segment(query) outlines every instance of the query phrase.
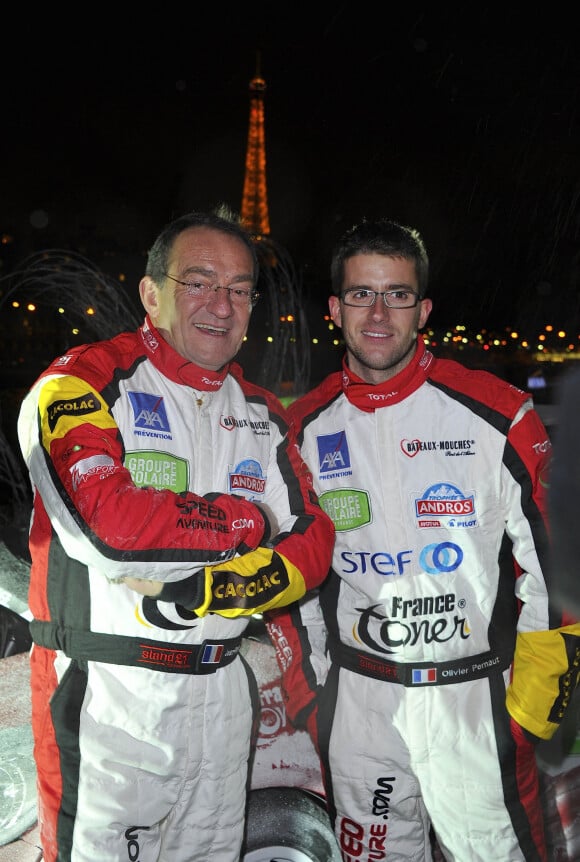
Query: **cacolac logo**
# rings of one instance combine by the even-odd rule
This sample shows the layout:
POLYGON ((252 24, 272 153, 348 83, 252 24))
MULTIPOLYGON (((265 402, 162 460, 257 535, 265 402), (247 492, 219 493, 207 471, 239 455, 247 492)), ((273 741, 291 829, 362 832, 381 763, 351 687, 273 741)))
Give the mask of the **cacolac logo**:
POLYGON ((90 414, 101 410, 101 405, 96 395, 90 391, 83 395, 73 399, 58 400, 51 403, 48 407, 47 411, 50 430, 53 432, 59 419, 63 415, 70 416, 78 416, 90 414))

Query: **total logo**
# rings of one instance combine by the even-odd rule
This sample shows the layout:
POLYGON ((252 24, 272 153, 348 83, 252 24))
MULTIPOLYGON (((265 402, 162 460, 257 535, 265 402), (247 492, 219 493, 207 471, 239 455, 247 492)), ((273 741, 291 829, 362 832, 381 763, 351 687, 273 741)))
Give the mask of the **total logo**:
POLYGON ((423 529, 428 528, 473 528, 478 526, 475 503, 474 494, 461 491, 457 486, 442 482, 430 486, 415 499, 415 512, 418 527, 423 529))

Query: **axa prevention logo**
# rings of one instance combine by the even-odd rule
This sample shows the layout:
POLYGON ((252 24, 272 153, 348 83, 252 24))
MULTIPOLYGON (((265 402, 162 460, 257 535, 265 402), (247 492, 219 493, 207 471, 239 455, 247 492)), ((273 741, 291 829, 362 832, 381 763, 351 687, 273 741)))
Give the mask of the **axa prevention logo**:
POLYGON ((350 455, 346 434, 343 430, 332 434, 317 436, 317 440, 319 464, 319 475, 321 480, 352 475, 350 455))
POLYGON ((164 404, 163 396, 140 392, 129 391, 128 395, 134 413, 134 428, 136 436, 142 436, 166 439, 171 439, 171 431, 164 404))

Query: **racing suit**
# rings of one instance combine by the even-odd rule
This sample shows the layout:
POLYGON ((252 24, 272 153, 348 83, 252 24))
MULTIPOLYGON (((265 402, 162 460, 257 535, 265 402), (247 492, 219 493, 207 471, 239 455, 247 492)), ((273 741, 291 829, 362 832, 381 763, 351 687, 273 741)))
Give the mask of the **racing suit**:
POLYGON ((289 715, 298 726, 308 726, 319 748, 330 811, 344 862, 429 860, 431 828, 448 860, 546 860, 534 743, 550 737, 560 722, 579 676, 580 628, 569 624, 549 604, 546 569, 548 549, 545 491, 550 442, 528 395, 487 372, 469 370, 450 360, 435 359, 420 339, 412 363, 385 384, 370 386, 344 367, 289 407, 303 457, 312 470, 320 504, 334 519, 336 535, 331 574, 318 591, 271 617, 268 626, 283 674, 289 715))
POLYGON ((558 394, 558 424, 555 438, 548 500, 553 539, 552 549, 553 557, 555 600, 580 620, 580 578, 578 572, 578 562, 580 558, 580 531, 578 527, 578 508, 580 501, 580 461, 578 455, 578 434, 580 430, 580 369, 574 368, 560 383, 558 394))
POLYGON ((34 487, 30 540, 32 563, 29 602, 32 615, 31 687, 41 838, 45 861, 169 862, 238 862, 243 833, 245 793, 252 724, 251 671, 238 652, 249 615, 299 598, 323 579, 330 566, 333 524, 317 505, 310 474, 304 466, 277 398, 246 381, 235 362, 219 372, 206 371, 185 360, 166 343, 146 316, 143 326, 113 339, 74 349, 54 361, 35 383, 22 403, 18 424, 19 441, 34 487), (125 577, 164 583, 157 598, 140 595, 124 583, 125 577))

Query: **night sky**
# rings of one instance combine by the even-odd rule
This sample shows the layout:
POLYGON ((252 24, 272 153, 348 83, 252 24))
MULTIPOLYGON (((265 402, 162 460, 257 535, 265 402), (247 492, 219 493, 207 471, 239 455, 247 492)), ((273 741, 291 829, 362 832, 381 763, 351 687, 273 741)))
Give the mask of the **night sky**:
POLYGON ((222 201, 240 209, 249 113, 249 83, 255 72, 258 50, 266 85, 266 136, 268 192, 272 235, 307 273, 308 288, 326 303, 330 249, 339 232, 365 216, 385 215, 419 228, 432 258, 433 321, 485 326, 534 324, 548 314, 554 324, 580 325, 579 207, 580 187, 580 56, 576 28, 544 6, 538 11, 462 3, 383 4, 311 3, 312 12, 286 4, 259 4, 231 11, 230 4, 215 4, 215 12, 200 9, 202 4, 160 7, 125 26, 114 19, 121 7, 91 6, 76 18, 54 17, 54 7, 2 21, 0 133, 0 233, 9 232, 16 238, 4 260, 5 271, 32 250, 75 247, 90 257, 105 246, 130 255, 143 255, 163 223, 187 210, 211 207, 222 201))

